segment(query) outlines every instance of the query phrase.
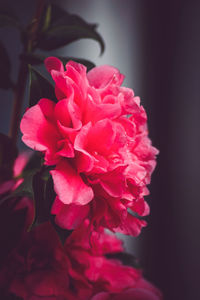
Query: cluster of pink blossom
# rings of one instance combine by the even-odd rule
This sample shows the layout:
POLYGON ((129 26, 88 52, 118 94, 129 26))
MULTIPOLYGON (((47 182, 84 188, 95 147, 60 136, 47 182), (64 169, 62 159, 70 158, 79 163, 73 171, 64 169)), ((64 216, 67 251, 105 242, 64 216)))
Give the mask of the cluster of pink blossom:
POLYGON ((151 144, 148 134, 146 113, 140 104, 140 100, 131 89, 121 86, 124 76, 115 68, 107 65, 94 68, 87 73, 83 65, 71 61, 67 63, 65 71, 60 60, 54 57, 48 57, 45 62, 46 67, 55 82, 55 93, 59 102, 55 103, 49 99, 41 99, 38 104, 27 110, 21 122, 22 140, 31 148, 44 153, 45 164, 54 166, 51 172, 53 179, 55 191, 57 195, 52 207, 52 214, 56 215, 56 223, 63 228, 70 229, 78 228, 87 218, 90 222, 90 230, 98 230, 101 226, 113 231, 136 236, 147 223, 136 216, 146 216, 149 212, 149 208, 143 197, 149 193, 146 186, 150 181, 150 177, 155 165, 155 155, 159 152, 151 144))

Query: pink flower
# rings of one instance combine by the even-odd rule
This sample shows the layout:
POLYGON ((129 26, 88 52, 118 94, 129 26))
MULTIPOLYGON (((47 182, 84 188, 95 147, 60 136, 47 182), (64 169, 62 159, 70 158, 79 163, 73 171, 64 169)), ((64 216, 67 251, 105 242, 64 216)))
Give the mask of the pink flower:
MULTIPOLYGON (((35 228, 25 236, 23 240, 20 244, 9 256, 0 270, 0 289, 3 289, 5 295, 12 293, 26 300, 32 300, 42 298, 46 299, 75 300, 88 300, 95 295, 93 300, 100 299, 110 299, 131 293, 135 296, 144 293, 141 295, 155 294, 158 298, 145 298, 151 300, 158 300, 160 294, 157 289, 143 279, 140 271, 128 266, 123 265, 118 259, 108 259, 105 255, 124 251, 121 242, 115 236, 102 232, 92 232, 89 241, 87 232, 89 223, 88 220, 84 222, 83 226, 73 232, 67 239, 64 248, 61 244, 56 233, 50 223, 45 223, 35 228), (95 298, 96 297, 105 297, 103 298, 95 298)), ((144 298, 131 298, 134 299, 146 299, 144 298)))
POLYGON ((48 99, 42 99, 25 113, 21 123, 21 130, 23 134, 23 140, 27 145, 35 150, 43 152, 46 165, 55 165, 55 168, 51 171, 57 196, 52 208, 52 214, 56 215, 56 223, 64 228, 70 229, 77 228, 86 218, 90 219, 91 227, 97 230, 99 226, 106 227, 115 232, 121 232, 125 234, 138 235, 142 227, 146 225, 145 221, 133 216, 131 212, 144 216, 149 213, 149 208, 143 197, 149 193, 146 185, 150 183, 151 174, 155 167, 155 156, 158 152, 151 144, 148 134, 145 109, 140 105, 140 98, 135 96, 132 90, 121 86, 124 77, 116 68, 109 66, 96 67, 86 74, 86 68, 82 65, 71 61, 66 64, 66 72, 61 62, 56 57, 51 57, 45 60, 46 67, 55 82, 55 93, 59 102, 55 103, 48 99))
POLYGON ((82 273, 82 280, 86 280, 90 284, 93 294, 101 291, 116 292, 122 291, 135 285, 139 278, 141 278, 141 271, 128 266, 123 265, 118 259, 108 259, 105 255, 121 252, 124 250, 121 241, 117 239, 114 235, 106 234, 102 228, 98 233, 94 231, 88 234, 89 226, 89 220, 86 220, 80 228, 73 231, 66 241, 65 246, 65 250, 69 258, 69 272, 74 279, 80 279, 82 273))

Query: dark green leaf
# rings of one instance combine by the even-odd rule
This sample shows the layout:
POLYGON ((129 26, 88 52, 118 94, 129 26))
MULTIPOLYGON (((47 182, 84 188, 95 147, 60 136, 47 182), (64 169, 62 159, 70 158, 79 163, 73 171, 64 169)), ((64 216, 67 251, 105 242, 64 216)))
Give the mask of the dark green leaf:
POLYGON ((25 178, 24 176, 24 180, 19 187, 9 196, 16 197, 26 196, 32 199, 34 198, 33 183, 33 179, 37 171, 37 169, 33 169, 35 170, 32 170, 28 173, 27 171, 25 178))
MULTIPOLYGON (((33 53, 29 54, 24 54, 19 57, 22 59, 22 60, 27 62, 27 64, 36 65, 38 65, 43 64, 46 57, 42 55, 36 54, 32 54, 33 53)), ((86 66, 88 71, 95 67, 95 64, 92 62, 86 59, 73 57, 68 57, 56 56, 63 62, 64 66, 68 61, 72 60, 78 63, 80 63, 86 66)))
POLYGON ((34 153, 28 162, 22 173, 23 181, 18 187, 17 189, 12 192, 13 193, 9 195, 9 198, 13 197, 17 197, 26 196, 32 199, 34 199, 33 181, 35 176, 41 168, 41 158, 37 152, 35 153, 34 153))
POLYGON ((114 253, 106 254, 106 257, 109 259, 117 259, 121 261, 124 265, 127 265, 137 269, 140 269, 141 267, 138 259, 136 258, 131 254, 126 253, 122 252, 117 252, 119 253, 114 253))
POLYGON ((11 67, 10 60, 6 49, 2 43, 0 41, 0 64, 1 68, 0 77, 0 88, 7 89, 14 87, 12 81, 10 77, 11 67))
POLYGON ((28 172, 26 172, 25 175, 23 182, 18 186, 16 190, 15 190, 11 193, 5 196, 0 199, 0 204, 2 204, 10 199, 20 197, 26 196, 32 199, 34 199, 34 195, 33 182, 34 176, 37 174, 38 170, 39 169, 35 169, 28 172))
POLYGON ((55 24, 59 24, 57 23, 62 22, 62 19, 65 18, 67 13, 66 10, 59 6, 54 4, 52 4, 51 7, 51 16, 50 25, 55 24))
POLYGON ((0 182, 3 182, 12 178, 13 172, 13 170, 12 172, 14 162, 18 154, 18 151, 15 144, 13 142, 9 137, 1 133, 0 134, 0 182))
POLYGON ((55 102, 57 102, 57 99, 56 99, 53 85, 40 73, 32 67, 30 65, 29 69, 30 75, 30 81, 29 88, 30 86, 29 102, 29 106, 32 106, 38 103, 38 101, 42 98, 47 98, 55 102))
POLYGON ((0 27, 14 27, 20 29, 21 29, 21 26, 16 16, 10 14, 7 12, 2 12, 1 10, 0 15, 0 27))
POLYGON ((72 42, 76 41, 83 38, 87 38, 95 40, 100 44, 102 54, 104 50, 104 42, 100 34, 96 30, 97 25, 88 23, 78 16, 70 14, 63 10, 58 6, 52 5, 52 13, 51 22, 48 29, 40 35, 38 45, 39 48, 43 50, 53 50, 63 46, 67 45, 72 42))

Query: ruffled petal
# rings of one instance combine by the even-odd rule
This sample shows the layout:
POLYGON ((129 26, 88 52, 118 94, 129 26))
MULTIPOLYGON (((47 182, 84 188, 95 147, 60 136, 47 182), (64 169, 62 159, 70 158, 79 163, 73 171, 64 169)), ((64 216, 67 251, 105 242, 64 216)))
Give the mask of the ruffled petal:
POLYGON ((20 126, 23 135, 22 139, 26 145, 30 147, 35 150, 42 151, 46 151, 47 149, 51 152, 56 152, 56 144, 60 137, 59 133, 54 125, 48 117, 51 115, 52 106, 55 104, 50 100, 46 99, 41 99, 38 104, 34 106, 27 110, 22 119, 20 126), (44 115, 43 110, 44 104, 48 109, 46 112, 46 116, 44 115))
POLYGON ((56 215, 55 221, 60 227, 71 230, 77 228, 83 221, 87 216, 89 212, 90 209, 89 205, 81 205, 71 204, 69 205, 65 204, 58 199, 58 197, 56 197, 52 207, 51 213, 56 215))
POLYGON ((64 72, 64 67, 61 61, 56 57, 52 57, 54 56, 46 58, 44 62, 45 64, 45 66, 48 72, 51 73, 52 70, 55 70, 60 72, 64 72))
POLYGON ((87 73, 87 77, 89 82, 91 86, 93 86, 98 89, 106 87, 110 82, 111 82, 116 85, 121 85, 123 81, 124 77, 124 75, 119 72, 119 70, 111 66, 107 65, 103 65, 94 68, 87 73))
POLYGON ((122 224, 118 227, 113 229, 114 232, 118 232, 127 235, 138 236, 140 233, 143 226, 144 228, 147 224, 146 221, 142 220, 139 219, 133 216, 129 213, 128 212, 126 219, 124 219, 122 224))
POLYGON ((83 181, 81 177, 76 171, 66 160, 61 160, 57 165, 55 169, 51 171, 50 172, 53 178, 55 191, 57 194, 59 199, 65 204, 71 204, 84 205, 90 202, 93 198, 93 192, 92 188, 86 185, 83 181))

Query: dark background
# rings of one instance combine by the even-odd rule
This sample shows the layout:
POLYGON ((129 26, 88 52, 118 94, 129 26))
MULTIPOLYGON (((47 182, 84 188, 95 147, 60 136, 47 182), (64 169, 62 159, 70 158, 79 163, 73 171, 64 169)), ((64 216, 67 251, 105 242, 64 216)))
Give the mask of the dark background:
MULTIPOLYGON (((172 0, 168 1, 140 0, 72 0, 55 1, 65 7, 71 12, 79 14, 89 22, 99 23, 99 31, 105 39, 106 49, 104 56, 99 57, 98 46, 94 41, 81 41, 59 51, 63 55, 73 55, 87 58, 98 64, 110 64, 120 69, 127 77, 125 85, 133 89, 137 95, 141 96, 143 104, 148 113, 150 134, 154 144, 160 151, 157 167, 152 179, 152 183, 150 187, 151 195, 147 198, 151 207, 151 214, 148 218, 148 227, 144 230, 139 238, 126 240, 127 248, 141 258, 145 276, 162 289, 166 300, 200 300, 200 250, 199 219, 200 199, 199 192, 200 182, 199 178, 200 162, 200 63, 200 1, 172 0)), ((19 64, 18 58, 21 48, 17 31, 12 29, 0 29, 0 36, 10 54, 13 68, 12 75, 15 80, 19 64)), ((1 5, 9 4, 25 25, 29 21, 34 12, 35 0, 0 0, 1 5)), ((2 132, 8 133, 12 96, 11 92, 0 90, 1 107, 0 112, 0 124, 2 132)))

